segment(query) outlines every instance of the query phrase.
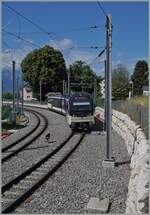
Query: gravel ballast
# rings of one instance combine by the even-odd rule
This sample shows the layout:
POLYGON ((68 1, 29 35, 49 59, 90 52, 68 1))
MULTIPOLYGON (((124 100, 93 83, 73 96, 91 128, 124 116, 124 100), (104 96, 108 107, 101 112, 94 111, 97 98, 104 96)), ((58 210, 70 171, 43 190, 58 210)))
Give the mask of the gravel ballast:
POLYGON ((25 213, 84 213, 88 202, 91 197, 97 197, 101 199, 105 198, 109 198, 111 204, 110 206, 109 213, 125 213, 125 204, 127 193, 127 189, 130 175, 129 158, 126 148, 125 144, 122 138, 113 131, 112 133, 113 155, 118 166, 114 168, 102 168, 102 162, 105 157, 105 135, 102 131, 101 134, 95 133, 87 134, 83 141, 74 153, 58 171, 28 199, 18 209, 18 214, 20 209, 25 213))
MULTIPOLYGON (((23 171, 27 169, 37 162, 42 158, 52 151, 55 148, 64 140, 68 137, 71 132, 71 131, 67 124, 66 123, 66 119, 62 116, 55 113, 51 112, 48 110, 44 110, 35 108, 35 110, 40 112, 45 115, 46 115, 49 123, 49 125, 45 132, 35 141, 29 146, 21 152, 18 153, 18 155, 12 158, 6 162, 2 164, 2 184, 5 184, 12 179, 18 175, 23 171), (49 144, 45 138, 45 135, 50 132, 51 136, 51 137, 49 144)), ((35 123, 32 117, 32 124, 34 124, 35 123)))

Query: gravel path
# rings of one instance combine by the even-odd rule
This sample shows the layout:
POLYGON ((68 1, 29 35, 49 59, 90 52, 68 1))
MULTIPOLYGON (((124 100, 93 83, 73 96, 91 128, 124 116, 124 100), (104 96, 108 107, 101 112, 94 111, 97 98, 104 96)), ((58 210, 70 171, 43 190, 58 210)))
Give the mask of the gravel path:
MULTIPOLYGON (((34 193, 21 207, 24 213, 69 213, 85 213, 85 209, 90 198, 91 197, 99 197, 104 198, 106 197, 110 199, 111 205, 109 213, 125 213, 125 202, 127 193, 127 189, 130 175, 130 170, 128 162, 129 158, 123 139, 114 132, 112 132, 113 154, 118 165, 118 166, 113 169, 106 169, 102 167, 102 160, 104 159, 105 147, 105 134, 101 133, 100 135, 95 133, 87 134, 85 138, 81 144, 75 152, 59 170, 55 174, 52 178, 51 178, 34 193), (122 161, 124 164, 120 165, 122 161)), ((65 127, 63 123, 63 128, 65 127)))
MULTIPOLYGON (((2 165, 2 184, 4 184, 11 180, 13 178, 18 175, 23 171, 29 168, 33 164, 37 162, 42 158, 48 153, 50 152, 58 145, 64 140, 68 137, 71 131, 66 122, 65 118, 62 116, 49 111, 50 110, 44 110, 36 109, 34 110, 38 111, 47 116, 49 124, 48 128, 37 140, 33 142, 33 144, 28 147, 17 155, 6 162, 2 165), (46 140, 45 136, 49 131, 51 135, 51 139, 49 144, 46 140)), ((33 120, 32 123, 36 123, 33 120)))

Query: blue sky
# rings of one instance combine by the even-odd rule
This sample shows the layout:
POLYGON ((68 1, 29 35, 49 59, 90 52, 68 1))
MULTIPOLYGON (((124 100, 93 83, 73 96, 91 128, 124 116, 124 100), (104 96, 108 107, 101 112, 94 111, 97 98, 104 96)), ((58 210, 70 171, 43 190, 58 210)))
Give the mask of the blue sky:
MULTIPOLYGON (((93 61, 98 54, 102 49, 97 50, 88 48, 83 48, 81 47, 100 46, 105 47, 105 19, 104 15, 98 6, 96 2, 62 2, 64 3, 56 2, 7 2, 7 4, 49 32, 55 32, 51 37, 43 33, 30 23, 20 17, 7 8, 3 3, 2 6, 2 29, 17 34, 24 38, 37 44, 42 47, 46 44, 62 49, 67 66, 77 60, 84 60, 87 64, 92 62, 91 66, 97 74, 103 75, 104 72, 103 63, 98 60, 93 61), (100 27, 97 29, 89 29, 89 27, 96 25, 100 27), (74 47, 74 50, 69 48, 74 47)), ((112 65, 114 69, 119 62, 125 64, 130 73, 132 73, 135 63, 140 59, 148 60, 148 3, 144 2, 102 2, 101 4, 106 12, 112 14, 113 33, 112 44, 113 42, 112 57, 112 65)), ((10 64, 13 59, 20 63, 27 53, 36 48, 11 36, 4 33, 2 35, 2 46, 4 54, 3 67, 10 65, 10 64)))

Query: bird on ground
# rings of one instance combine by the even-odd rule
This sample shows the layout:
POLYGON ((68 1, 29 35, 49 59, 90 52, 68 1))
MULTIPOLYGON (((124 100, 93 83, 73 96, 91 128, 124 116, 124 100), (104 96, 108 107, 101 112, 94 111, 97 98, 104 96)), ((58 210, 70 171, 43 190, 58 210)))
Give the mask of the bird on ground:
POLYGON ((49 143, 50 137, 50 133, 48 133, 45 137, 45 138, 49 143))

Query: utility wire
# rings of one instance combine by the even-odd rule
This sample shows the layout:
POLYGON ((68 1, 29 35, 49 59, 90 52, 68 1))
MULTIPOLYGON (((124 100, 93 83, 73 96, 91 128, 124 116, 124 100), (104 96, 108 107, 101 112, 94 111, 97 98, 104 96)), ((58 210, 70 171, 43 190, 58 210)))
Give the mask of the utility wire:
POLYGON ((48 35, 52 34, 51 33, 46 31, 46 30, 31 20, 23 15, 19 12, 13 8, 8 5, 7 3, 3 2, 4 5, 15 13, 22 17, 23 18, 27 21, 29 22, 41 31, 47 34, 48 35))
POLYGON ((24 39, 24 38, 17 35, 11 32, 5 31, 7 30, 1 30, 4 32, 12 36, 25 42, 29 44, 37 47, 40 48, 40 46, 28 40, 24 39))
POLYGON ((55 34, 59 34, 67 32, 73 32, 78 31, 91 30, 100 28, 100 26, 96 25, 92 26, 88 26, 88 27, 77 28, 67 29, 62 31, 58 31, 57 33, 57 31, 53 33, 55 34))
POLYGON ((90 67, 100 56, 101 58, 101 55, 105 52, 106 48, 100 52, 89 64, 90 67))
POLYGON ((100 9, 107 18, 108 18, 108 16, 104 9, 103 8, 100 2, 97 1, 97 3, 100 9))
POLYGON ((19 12, 7 4, 8 3, 3 2, 5 6, 11 10, 18 15, 25 19, 25 20, 29 22, 37 28, 42 32, 48 35, 49 36, 55 34, 57 34, 65 32, 71 32, 76 31, 87 30, 98 29, 100 26, 97 25, 91 26, 84 28, 78 28, 70 29, 58 32, 49 32, 34 22, 28 18, 23 15, 19 12))
POLYGON ((12 47, 10 47, 10 46, 6 41, 5 42, 3 38, 2 41, 2 42, 7 48, 12 49, 12 47))
MULTIPOLYGON (((49 34, 54 35, 58 35, 62 33, 69 32, 83 31, 97 29, 100 27, 96 25, 95 26, 91 26, 83 28, 77 28, 71 29, 60 31, 52 32, 48 32, 49 34)), ((22 34, 39 34, 44 33, 46 32, 22 32, 22 34)))
MULTIPOLYGON (((108 22, 110 22, 109 18, 107 14, 103 8, 100 2, 97 1, 97 5, 98 5, 100 9, 108 20, 108 22)), ((112 29, 114 27, 111 23, 112 29)))
POLYGON ((103 48, 105 47, 95 46, 73 46, 69 48, 69 49, 73 50, 71 49, 81 48, 85 48, 96 49, 103 48))

